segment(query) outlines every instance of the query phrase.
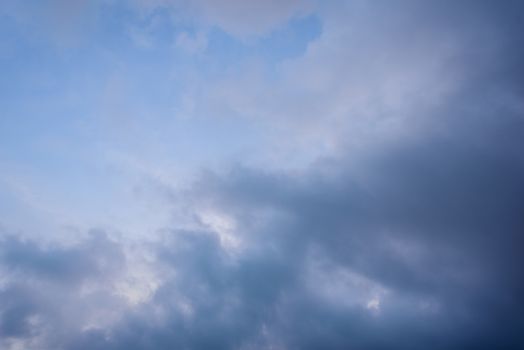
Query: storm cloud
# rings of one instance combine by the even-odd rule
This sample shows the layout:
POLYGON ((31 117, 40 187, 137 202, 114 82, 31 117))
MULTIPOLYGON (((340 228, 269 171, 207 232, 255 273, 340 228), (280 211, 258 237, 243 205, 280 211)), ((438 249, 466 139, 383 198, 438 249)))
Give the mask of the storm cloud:
MULTIPOLYGON (((8 349, 290 349, 519 349, 524 347, 524 250, 524 29, 523 6, 517 1, 380 1, 371 3, 343 1, 324 3, 294 1, 242 4, 232 1, 210 5, 199 1, 190 6, 177 1, 135 2, 127 11, 138 11, 140 18, 153 18, 142 34, 151 37, 166 17, 153 17, 166 10, 185 34, 191 25, 207 35, 194 60, 219 65, 223 57, 214 51, 216 35, 230 36, 251 49, 276 33, 289 21, 316 20, 323 26, 300 55, 285 58, 268 77, 259 65, 246 80, 244 70, 253 68, 251 56, 238 71, 189 79, 192 87, 183 91, 184 118, 197 121, 177 136, 189 131, 202 140, 201 148, 214 148, 215 137, 225 144, 250 128, 275 131, 256 139, 257 146, 238 140, 239 158, 195 152, 187 156, 202 159, 203 166, 180 162, 196 169, 184 184, 169 182, 168 170, 150 167, 162 152, 154 146, 170 142, 170 126, 150 116, 130 117, 130 134, 120 135, 120 129, 91 145, 110 145, 124 154, 126 147, 147 159, 120 156, 108 186, 132 179, 130 192, 140 200, 150 201, 145 212, 167 213, 168 219, 138 236, 121 227, 105 227, 92 218, 105 210, 91 212, 86 223, 52 234, 14 230, 5 202, 0 202, 0 242, 0 347, 8 349), (136 139, 145 120, 155 125, 144 137, 156 140, 143 151, 136 139), (130 176, 120 168, 123 158, 135 171, 130 176), (245 158, 239 150, 247 144, 254 153, 245 158), (225 122, 230 131, 207 130, 225 122), (194 19, 179 23, 181 15, 194 19)), ((0 182, 11 185, 0 193, 22 193, 16 204, 40 208, 42 199, 6 176, 0 182)), ((3 14, 15 24, 26 11, 11 5, 3 14)), ((141 219, 132 209, 112 212, 108 219, 120 222, 120 213, 128 214, 130 223, 141 219)), ((107 205, 101 200, 77 207, 126 206, 125 200, 107 205)), ((71 179, 84 179, 64 167, 66 194, 71 179)), ((98 178, 75 185, 104 189, 98 178)), ((136 106, 146 109, 156 101, 144 97, 136 106)), ((28 219, 51 215, 50 209, 28 219)), ((75 198, 92 199, 83 192, 75 198)), ((31 211, 19 209, 22 217, 31 211)))

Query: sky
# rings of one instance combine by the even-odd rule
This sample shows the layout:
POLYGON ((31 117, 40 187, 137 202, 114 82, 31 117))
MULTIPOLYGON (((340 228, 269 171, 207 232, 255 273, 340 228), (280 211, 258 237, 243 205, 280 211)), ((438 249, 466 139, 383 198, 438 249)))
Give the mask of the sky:
POLYGON ((452 349, 524 349, 524 8, 522 1, 470 0, 212 0, 3 0, 0 5, 0 348, 8 350, 150 350, 452 349))

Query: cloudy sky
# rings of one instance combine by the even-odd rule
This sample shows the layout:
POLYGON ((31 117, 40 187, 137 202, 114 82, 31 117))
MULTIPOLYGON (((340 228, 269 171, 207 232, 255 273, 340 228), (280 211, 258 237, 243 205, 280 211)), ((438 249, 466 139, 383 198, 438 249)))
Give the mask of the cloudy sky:
POLYGON ((3 0, 0 5, 0 348, 10 350, 156 350, 449 349, 523 349, 524 343, 524 6, 521 1, 503 0, 325 0, 3 0))

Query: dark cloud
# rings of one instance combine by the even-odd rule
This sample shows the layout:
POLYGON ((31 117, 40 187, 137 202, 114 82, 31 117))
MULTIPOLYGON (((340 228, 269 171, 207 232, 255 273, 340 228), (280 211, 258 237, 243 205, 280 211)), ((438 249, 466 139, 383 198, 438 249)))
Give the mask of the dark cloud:
POLYGON ((72 246, 47 245, 7 235, 0 243, 0 266, 4 276, 0 281, 0 341, 7 347, 19 342, 28 348, 79 349, 397 349, 518 349, 524 347, 524 302, 524 279, 520 270, 524 263, 524 108, 522 102, 522 71, 519 62, 523 62, 521 7, 517 2, 462 2, 426 4, 403 2, 403 8, 413 12, 407 17, 423 29, 438 27, 455 35, 470 35, 474 28, 491 35, 478 42, 478 52, 467 46, 455 63, 467 79, 441 105, 422 110, 426 117, 411 127, 409 135, 384 142, 358 155, 348 151, 336 157, 321 159, 299 174, 277 173, 239 166, 224 174, 205 173, 190 190, 177 196, 195 208, 212 208, 234 219, 239 248, 227 248, 218 229, 185 230, 165 229, 158 240, 139 248, 152 256, 151 266, 160 276, 158 285, 149 298, 132 304, 117 290, 123 276, 141 265, 126 255, 130 242, 114 240, 99 232, 72 246))
MULTIPOLYGON (((187 196, 195 202, 217 207, 237 219, 239 234, 246 244, 241 252, 233 254, 223 247, 216 232, 167 230, 160 242, 147 247, 156 255, 156 267, 164 273, 162 283, 150 300, 140 305, 121 309, 122 317, 108 328, 73 328, 71 334, 49 333, 47 341, 59 347, 74 349, 160 349, 183 348, 198 349, 265 348, 273 346, 291 349, 344 348, 352 347, 376 349, 428 347, 434 349, 520 348, 523 310, 521 299, 524 284, 518 268, 524 264, 522 250, 524 223, 520 214, 524 208, 524 168, 515 146, 522 143, 514 129, 523 126, 506 110, 490 128, 473 118, 468 122, 444 116, 454 131, 444 135, 435 130, 426 130, 424 139, 416 137, 355 162, 344 157, 320 161, 303 175, 274 175, 240 167, 223 176, 207 174, 187 196), (508 128, 508 122, 512 127, 504 142, 499 142, 499 131, 508 128), (377 310, 369 308, 367 302, 375 296, 381 300, 377 310)), ((102 235, 70 248, 45 248, 35 243, 9 238, 3 241, 2 266, 16 276, 43 280, 48 289, 72 288, 61 299, 69 303, 87 302, 74 294, 88 280, 111 281, 111 269, 123 270, 119 245, 102 235)), ((69 320, 55 314, 61 308, 53 295, 30 288, 27 281, 10 282, 2 292, 2 333, 9 338, 30 338, 39 335, 30 321, 36 314, 54 323, 46 331, 55 330, 69 320)))
MULTIPOLYGON (((370 320, 363 309, 330 310, 299 288, 284 315, 292 319, 282 326, 276 319, 276 332, 289 327, 282 337, 288 341, 298 341, 296 348, 320 347, 343 348, 354 346, 368 348, 390 348, 392 344, 404 348, 418 348, 430 342, 437 348, 475 348, 503 346, 518 348, 523 321, 522 289, 524 285, 518 269, 524 264, 522 252, 524 225, 521 213, 524 209, 524 169, 521 155, 524 127, 521 117, 503 109, 472 115, 461 116, 458 104, 448 105, 441 116, 452 131, 443 135, 439 130, 424 130, 423 139, 418 135, 356 162, 343 157, 318 163, 310 173, 299 178, 262 175, 256 171, 237 169, 228 178, 208 179, 218 207, 225 207, 245 218, 246 225, 256 217, 256 213, 270 207, 287 214, 292 225, 272 227, 257 233, 261 245, 273 241, 290 253, 288 258, 303 269, 310 250, 315 248, 321 259, 329 261, 325 273, 337 266, 356 272, 378 283, 391 292, 389 303, 386 297, 379 318, 370 320), (417 310, 418 305, 434 302, 438 305, 438 312, 417 310), (328 179, 319 176, 327 167, 333 171, 328 179), (504 134, 504 141, 500 139, 502 130, 513 130, 504 134)), ((293 274, 307 274, 300 269, 293 274)))
POLYGON ((67 284, 77 284, 95 276, 105 275, 109 277, 113 274, 118 272, 118 268, 123 264, 124 257, 115 242, 108 240, 104 232, 92 231, 89 238, 80 246, 75 246, 66 248, 53 246, 49 247, 42 246, 33 241, 22 240, 16 236, 8 236, 3 240, 0 252, 0 260, 5 268, 24 278, 41 278, 67 284))
POLYGON ((123 272, 125 260, 121 247, 107 237, 103 232, 94 231, 82 242, 72 246, 45 245, 34 241, 24 240, 13 235, 5 236, 0 240, 0 268, 2 272, 2 284, 0 288, 0 343, 4 348, 19 342, 25 347, 35 346, 34 340, 38 346, 60 346, 83 327, 89 324, 93 318, 111 315, 113 309, 117 311, 123 302, 106 291, 113 288, 116 275, 123 272))

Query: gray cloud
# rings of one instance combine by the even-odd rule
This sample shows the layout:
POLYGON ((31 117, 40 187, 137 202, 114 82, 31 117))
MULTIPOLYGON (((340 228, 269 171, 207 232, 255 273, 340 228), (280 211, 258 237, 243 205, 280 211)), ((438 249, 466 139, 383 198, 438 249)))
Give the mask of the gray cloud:
POLYGON ((496 111, 496 121, 488 117, 493 111, 457 118, 454 105, 448 105, 442 117, 453 132, 443 134, 436 128, 370 155, 356 161, 348 157, 322 160, 301 175, 271 174, 238 166, 226 176, 207 174, 186 195, 197 204, 218 208, 236 219, 238 233, 245 245, 237 252, 222 247, 218 232, 166 230, 161 240, 146 247, 155 257, 155 268, 163 272, 162 282, 150 299, 137 305, 118 308, 119 317, 108 327, 86 327, 80 320, 69 326, 69 335, 56 331, 71 321, 68 313, 107 306, 113 308, 124 301, 109 289, 101 289, 98 295, 85 299, 76 295, 81 285, 93 281, 110 284, 123 269, 120 244, 99 235, 75 246, 49 249, 13 238, 3 240, 2 266, 12 278, 2 290, 2 333, 12 339, 40 339, 57 348, 74 349, 159 349, 182 348, 253 349, 274 347, 301 349, 362 347, 374 349, 430 347, 434 349, 465 348, 519 348, 522 344, 520 332, 523 326, 521 297, 524 285, 518 268, 524 263, 522 252, 524 169, 520 153, 514 148, 523 142, 515 130, 523 127, 521 117, 503 109, 496 111), (33 324, 38 317, 51 323, 40 329, 33 324), (33 289, 28 284, 36 278, 46 289, 33 289), (500 142, 500 132, 504 132, 505 142, 500 142), (86 302, 85 307, 71 306, 86 302))
POLYGON ((518 349, 523 347, 524 280, 519 267, 524 266, 524 155, 524 108, 522 102, 522 69, 521 6, 516 2, 459 2, 422 5, 409 1, 385 8, 409 14, 407 28, 420 28, 419 40, 433 42, 435 31, 482 40, 461 49, 452 59, 462 78, 440 103, 405 104, 396 114, 422 115, 420 119, 410 118, 409 131, 357 152, 350 141, 342 141, 338 155, 318 159, 309 168, 292 173, 270 171, 238 165, 225 174, 205 173, 186 192, 176 193, 176 200, 185 202, 197 218, 205 210, 216 213, 218 223, 200 218, 200 229, 165 228, 153 239, 138 248, 124 238, 117 239, 98 232, 73 245, 46 244, 5 234, 0 242, 0 344, 6 347, 69 349, 343 349, 354 348, 377 349, 518 349), (147 296, 133 302, 129 293, 154 277, 158 280, 147 296), (147 268, 139 282, 127 284, 136 271, 147 268), (238 240, 238 245, 227 245, 226 233, 238 240), (138 260, 137 251, 148 259, 138 260))

